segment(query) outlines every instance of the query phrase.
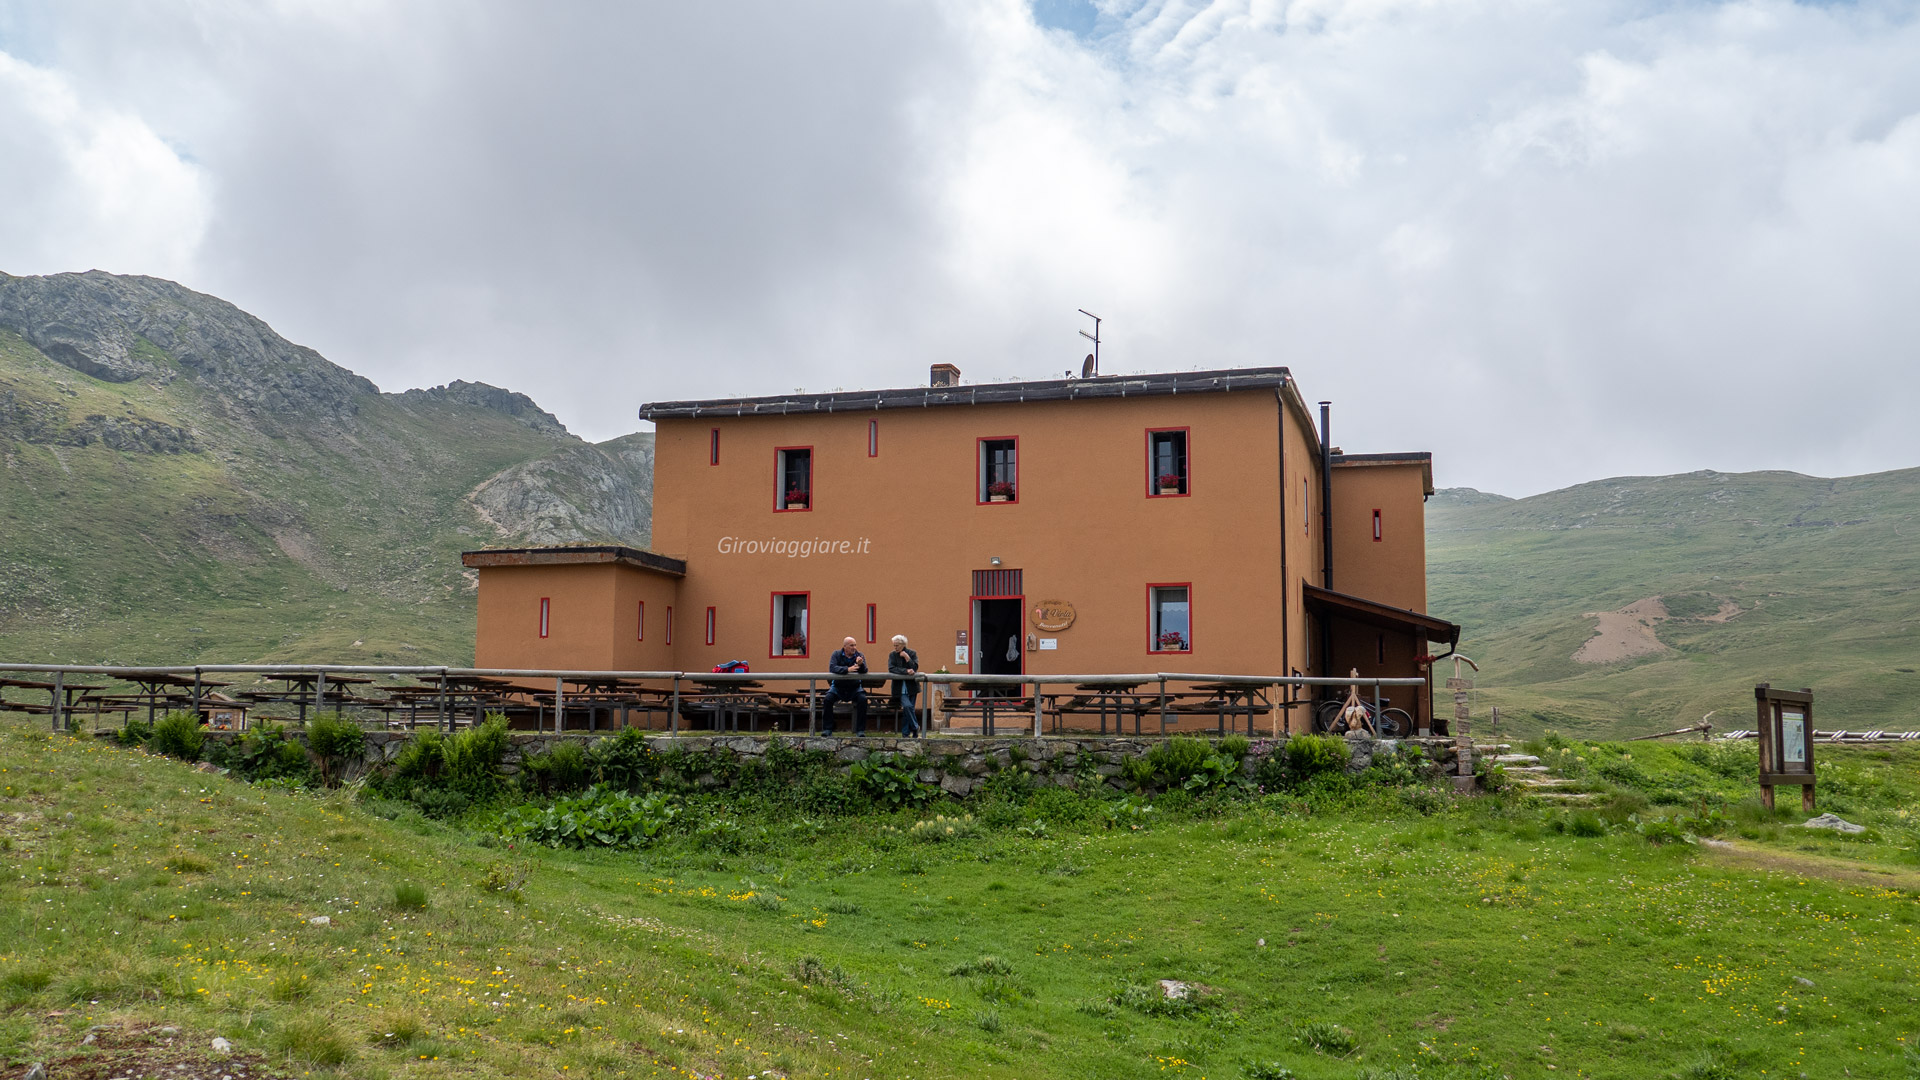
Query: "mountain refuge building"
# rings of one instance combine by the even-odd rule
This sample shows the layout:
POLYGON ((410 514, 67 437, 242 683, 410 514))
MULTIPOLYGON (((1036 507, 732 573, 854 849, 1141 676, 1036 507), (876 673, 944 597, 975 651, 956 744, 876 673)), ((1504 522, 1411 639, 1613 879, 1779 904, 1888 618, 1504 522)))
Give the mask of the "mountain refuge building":
MULTIPOLYGON (((1328 406, 1316 418, 1284 366, 965 385, 952 365, 935 365, 926 387, 647 403, 638 414, 656 425, 652 551, 613 546, 488 549, 463 554, 480 577, 476 665, 487 668, 699 672, 739 659, 756 672, 820 672, 845 637, 853 636, 881 672, 892 635, 906 635, 926 671, 1015 675, 1156 672, 1427 677, 1433 655, 1457 642, 1460 628, 1427 612, 1424 500, 1433 493, 1430 453, 1344 453, 1328 439, 1328 406)), ((1382 692, 1424 728, 1433 724, 1431 682, 1382 692)), ((1306 730, 1306 710, 1288 711, 1287 727, 1306 730)))

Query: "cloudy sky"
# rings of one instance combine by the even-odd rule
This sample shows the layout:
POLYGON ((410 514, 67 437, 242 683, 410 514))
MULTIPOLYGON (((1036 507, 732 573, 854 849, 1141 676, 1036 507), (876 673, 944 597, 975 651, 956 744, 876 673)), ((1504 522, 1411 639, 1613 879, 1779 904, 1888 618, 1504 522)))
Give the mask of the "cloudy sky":
POLYGON ((970 380, 1058 376, 1083 356, 1081 307, 1104 315, 1107 371, 1289 364, 1310 396, 1336 400, 1336 439, 1351 451, 1433 449, 1439 482, 1521 495, 1607 475, 1780 468, 1831 476, 1920 464, 1920 3, 1658 2, 1654 0, 1039 0, 560 4, 346 0, 0 3, 0 271, 104 270, 160 275, 230 299, 390 390, 469 377, 526 391, 589 439, 631 432, 643 400, 919 384, 931 362, 956 362, 970 380))

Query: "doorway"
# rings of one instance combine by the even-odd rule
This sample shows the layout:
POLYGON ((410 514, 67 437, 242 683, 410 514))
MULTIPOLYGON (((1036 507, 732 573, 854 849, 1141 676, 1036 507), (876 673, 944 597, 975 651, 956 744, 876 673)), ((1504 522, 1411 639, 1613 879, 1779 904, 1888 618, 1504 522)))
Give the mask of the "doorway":
MULTIPOLYGON (((1004 675, 1024 674, 1024 651, 1021 631, 1024 600, 1019 597, 975 597, 973 601, 973 639, 976 649, 974 671, 979 674, 1004 675)), ((1015 686, 998 686, 976 690, 976 696, 1020 697, 1020 688, 1015 686)))

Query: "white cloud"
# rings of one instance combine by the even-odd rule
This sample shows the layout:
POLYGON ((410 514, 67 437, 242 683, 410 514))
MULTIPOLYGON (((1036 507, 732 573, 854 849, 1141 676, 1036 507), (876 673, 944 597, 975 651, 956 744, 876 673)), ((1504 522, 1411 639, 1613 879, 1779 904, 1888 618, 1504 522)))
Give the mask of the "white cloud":
POLYGON ((468 376, 525 389, 595 437, 628 431, 642 399, 917 382, 930 361, 953 360, 974 378, 1050 375, 1078 362, 1082 306, 1108 316, 1108 370, 1289 362, 1310 393, 1339 401, 1340 442, 1354 449, 1434 449, 1441 481, 1519 493, 1614 473, 1776 467, 1833 473, 1920 464, 1920 381, 1910 360, 1920 329, 1920 14, 1911 3, 1541 3, 1516 0, 1101 0, 1085 34, 1041 29, 1019 0, 931 5, 881 0, 827 7, 528 8, 476 3, 133 6, 112 19, 83 8, 48 31, 43 66, 0 69, 1 134, 33 167, 0 178, 51 209, 0 217, 12 271, 86 265, 172 274, 230 298, 389 387, 468 376), (186 166, 148 128, 195 147, 186 166), (1754 424, 1792 405, 1795 424, 1754 424))
POLYGON ((15 274, 94 268, 165 275, 188 273, 211 213, 206 177, 134 114, 88 102, 62 73, 33 66, 0 51, 0 189, 0 268, 15 274))

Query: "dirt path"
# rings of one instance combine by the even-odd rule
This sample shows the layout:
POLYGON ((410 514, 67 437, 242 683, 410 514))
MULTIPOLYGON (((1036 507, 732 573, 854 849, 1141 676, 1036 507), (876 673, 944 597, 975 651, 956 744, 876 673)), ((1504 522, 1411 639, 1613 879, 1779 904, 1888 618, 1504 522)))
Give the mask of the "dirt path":
POLYGON ((1702 844, 1702 851, 1715 861, 1802 877, 1814 877, 1856 885, 1899 890, 1920 894, 1920 871, 1862 862, 1827 855, 1760 847, 1742 841, 1716 840, 1702 844))

